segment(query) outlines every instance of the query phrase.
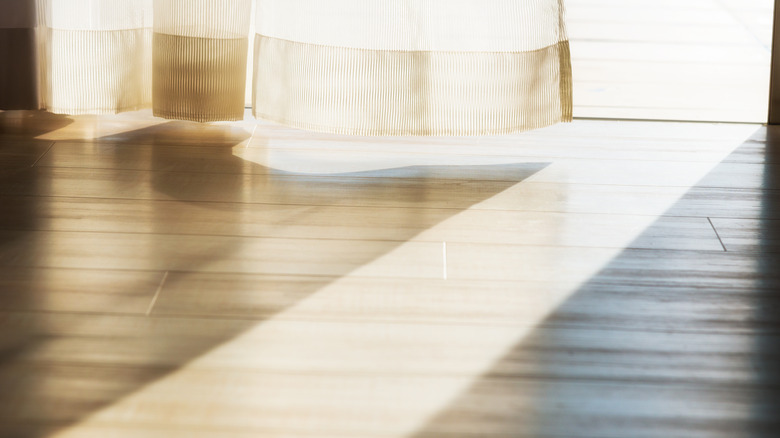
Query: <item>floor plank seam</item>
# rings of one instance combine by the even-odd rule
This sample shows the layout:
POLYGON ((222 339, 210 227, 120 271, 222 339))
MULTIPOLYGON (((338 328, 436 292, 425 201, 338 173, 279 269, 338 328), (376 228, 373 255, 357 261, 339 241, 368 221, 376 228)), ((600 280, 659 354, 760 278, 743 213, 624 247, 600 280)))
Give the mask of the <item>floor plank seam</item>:
MULTIPOLYGON (((780 329, 744 325, 740 327, 690 329, 690 319, 680 318, 680 326, 666 327, 649 326, 639 327, 605 323, 569 323, 563 322, 523 323, 503 321, 440 319, 407 319, 364 317, 327 317, 281 316, 271 313, 260 316, 158 313, 156 312, 148 317, 158 321, 167 320, 181 321, 185 320, 219 322, 241 324, 261 324, 271 320, 276 323, 291 324, 297 323, 314 324, 349 325, 440 327, 475 327, 491 329, 531 329, 547 332, 566 331, 612 333, 629 333, 681 335, 694 335, 720 337, 724 336, 753 337, 759 336, 772 338, 780 336, 780 329)), ((44 315, 74 318, 96 318, 111 317, 125 319, 148 318, 140 313, 119 313, 35 310, 14 311, 0 310, 0 315, 44 315)), ((54 336, 63 338, 92 337, 96 336, 83 336, 76 333, 54 336)), ((242 330, 250 330, 253 326, 243 326, 242 330)), ((184 338, 188 336, 177 336, 184 338)))
MULTIPOLYGON (((364 176, 356 175, 351 172, 336 173, 332 174, 320 173, 286 172, 269 168, 272 172, 244 172, 240 173, 230 172, 201 171, 185 170, 147 169, 106 167, 93 167, 75 166, 71 167, 61 166, 36 166, 37 169, 67 170, 104 171, 134 173, 181 175, 222 175, 245 176, 259 176, 281 178, 288 180, 308 179, 321 180, 333 179, 354 182, 367 182, 385 181, 389 183, 404 182, 429 182, 441 184, 484 183, 521 183, 525 181, 514 179, 486 179, 464 177, 454 178, 442 178, 419 176, 364 176)), ((391 170, 406 167, 426 167, 424 166, 401 166, 382 170, 391 170)), ((687 187, 685 186, 658 186, 653 185, 649 187, 687 187)), ((545 164, 540 162, 519 163, 520 164, 545 164)), ((372 173, 368 171, 359 173, 372 173)), ((613 185, 611 184, 598 184, 602 185, 613 185)))
MULTIPOLYGON (((0 193, 0 198, 21 198, 84 201, 115 201, 127 203, 180 203, 232 205, 240 206, 249 205, 276 207, 306 207, 344 209, 380 209, 407 210, 440 211, 467 211, 462 208, 453 207, 399 206, 372 204, 356 204, 352 205, 336 204, 249 202, 206 200, 147 199, 141 198, 58 195, 9 194, 0 193)), ((765 216, 758 213, 752 216, 699 215, 687 214, 650 214, 622 212, 572 211, 522 208, 514 209, 471 206, 468 211, 507 213, 539 213, 563 215, 638 217, 662 219, 706 219, 710 217, 717 219, 740 220, 766 220, 765 216)), ((780 220, 780 216, 778 218, 770 220, 780 220)))
MULTIPOLYGON (((775 392, 780 390, 780 384, 761 384, 748 381, 730 380, 715 378, 687 378, 651 377, 643 376, 641 381, 633 377, 586 375, 572 375, 564 376, 553 373, 548 374, 530 371, 513 373, 509 372, 493 371, 479 376, 487 381, 524 383, 529 381, 550 383, 562 381, 572 382, 578 385, 660 387, 671 386, 683 389, 701 389, 706 386, 708 390, 720 392, 725 389, 746 388, 759 388, 767 392, 775 392)), ((199 365, 186 368, 192 373, 205 374, 215 374, 279 376, 297 376, 308 377, 323 376, 338 377, 359 380, 376 378, 423 379, 450 380, 473 376, 468 372, 433 370, 427 371, 408 371, 382 370, 376 371, 354 370, 338 370, 325 368, 297 369, 290 370, 279 367, 253 368, 230 365, 199 365)), ((25 365, 37 368, 85 368, 107 370, 150 370, 175 371, 181 368, 177 365, 169 365, 162 363, 113 362, 38 360, 33 359, 21 361, 25 365)), ((640 355, 653 357, 664 356, 670 353, 662 351, 648 351, 640 350, 640 355)), ((586 359, 580 360, 575 359, 557 362, 572 364, 584 363, 593 364, 586 359)), ((710 357, 705 353, 698 353, 691 356, 710 357)), ((585 355, 594 353, 585 349, 579 352, 585 355)), ((625 368, 634 368, 634 364, 626 364, 625 368)), ((656 368, 664 371, 663 365, 656 368)))
POLYGON ((154 295, 146 312, 146 316, 151 316, 154 308, 165 285, 167 279, 169 275, 170 271, 166 271, 161 280, 154 295))
POLYGON ((722 247, 724 252, 728 252, 728 250, 721 237, 711 218, 707 216, 707 219, 712 228, 720 243, 722 247))
POLYGON ((36 167, 41 160, 51 151, 56 142, 52 141, 47 148, 35 161, 30 167, 31 168, 32 168, 36 167))
MULTIPOLYGON (((587 161, 657 163, 671 163, 688 164, 692 163, 720 165, 721 161, 696 159, 663 159, 653 158, 649 159, 626 157, 594 157, 565 155, 505 154, 488 154, 453 152, 445 155, 467 158, 487 158, 497 160, 520 160, 516 164, 527 164, 558 160, 587 161)), ((322 153, 323 151, 343 153, 354 153, 359 151, 348 149, 338 149, 287 147, 278 146, 258 148, 238 145, 234 146, 226 146, 234 149, 239 147, 244 150, 250 150, 274 152, 301 152, 322 153)), ((369 152, 360 152, 369 156, 374 155, 378 158, 385 158, 388 154, 397 157, 407 157, 411 156, 437 158, 445 154, 444 151, 438 152, 424 152, 384 150, 373 149, 369 152)), ((70 169, 77 169, 82 168, 86 169, 139 170, 150 170, 148 169, 136 169, 127 167, 117 168, 112 168, 85 166, 60 166, 53 164, 39 167, 70 169)), ((182 149, 186 147, 167 145, 126 145, 131 150, 133 146, 150 147, 164 149, 182 149)), ((744 161, 726 161, 730 163, 735 164, 758 165, 771 163, 744 161)), ((430 164, 410 164, 416 166, 423 167, 430 164)), ((522 152, 523 146, 518 146, 515 150, 522 152)), ((215 147, 203 147, 208 150, 217 148, 215 147)), ((201 172, 205 173, 225 173, 223 172, 201 172)), ((87 145, 91 143, 77 143, 87 145)), ((71 144, 76 142, 67 142, 71 144)), ((237 157, 245 160, 243 157, 237 157)))
MULTIPOLYGON (((715 190, 778 192, 780 188, 763 188, 700 184, 684 185, 607 183, 572 182, 550 181, 532 181, 503 178, 499 179, 461 178, 443 178, 404 176, 363 176, 350 174, 349 172, 332 174, 283 172, 255 173, 212 172, 204 171, 139 169, 127 168, 95 167, 76 167, 36 166, 36 169, 48 169, 52 171, 65 170, 102 171, 111 172, 141 174, 198 175, 266 176, 271 176, 281 181, 288 180, 293 181, 303 179, 310 179, 319 181, 330 179, 358 183, 383 181, 394 183, 400 181, 407 182, 416 182, 423 181, 440 184, 487 183, 510 183, 528 185, 546 185, 600 187, 640 188, 715 190)), ((524 164, 538 164, 542 162, 521 163, 524 164)))
MULTIPOLYGON (((7 232, 49 233, 56 234, 78 234, 128 236, 142 236, 207 238, 244 239, 252 241, 261 240, 277 240, 331 242, 361 242, 409 244, 434 244, 443 243, 443 257, 445 264, 443 268, 443 278, 448 279, 446 263, 447 257, 447 243, 435 238, 419 239, 414 236, 408 239, 376 238, 366 239, 362 238, 330 237, 306 237, 262 235, 218 234, 188 233, 138 232, 133 231, 73 229, 16 228, 0 227, 0 233, 7 232)), ((648 245, 644 246, 630 244, 609 246, 599 245, 568 245, 562 244, 510 243, 487 240, 483 241, 473 240, 455 240, 451 238, 447 241, 456 245, 473 245, 503 247, 579 249, 608 250, 616 249, 623 250, 674 251, 720 252, 713 249, 691 249, 648 245)), ((428 229, 420 229, 418 233, 424 233, 428 229)))

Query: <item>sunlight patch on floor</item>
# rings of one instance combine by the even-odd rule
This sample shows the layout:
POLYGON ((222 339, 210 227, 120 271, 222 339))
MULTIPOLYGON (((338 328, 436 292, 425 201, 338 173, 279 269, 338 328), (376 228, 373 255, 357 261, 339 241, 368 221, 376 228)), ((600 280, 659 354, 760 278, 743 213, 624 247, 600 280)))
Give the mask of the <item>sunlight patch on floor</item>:
MULTIPOLYGON (((607 247, 585 247, 580 251, 562 251, 560 241, 581 225, 562 219, 536 223, 541 228, 511 229, 513 240, 523 241, 526 232, 528 245, 483 247, 477 251, 471 243, 447 240, 446 253, 442 253, 442 236, 454 236, 460 230, 474 229, 474 212, 496 210, 529 196, 562 198, 571 187, 561 183, 560 192, 534 193, 534 182, 563 173, 576 180, 579 168, 571 163, 553 163, 529 179, 433 226, 332 282, 283 311, 175 371, 56 435, 61 438, 78 437, 83 429, 126 422, 183 427, 237 427, 267 432, 321 432, 324 425, 335 430, 359 427, 365 433, 381 431, 387 437, 410 437, 445 409, 584 283, 593 277, 719 163, 719 159, 693 168, 693 173, 685 176, 686 185, 669 186, 664 203, 654 203, 646 215, 632 216, 612 227, 613 234, 607 247), (522 309, 515 322, 488 323, 402 319, 369 320, 372 306, 392 306, 413 315, 420 303, 416 297, 393 288, 371 289, 371 278, 407 277, 425 279, 430 288, 436 288, 445 307, 450 290, 455 298, 498 308, 506 304, 479 283, 499 274, 516 282, 522 309), (354 312, 349 319, 311 320, 311 316, 331 303, 354 303, 354 312), (411 267, 409 260, 426 260, 411 267), (451 364, 443 371, 440 364, 451 364), (543 294, 534 293, 541 286, 543 294)), ((277 166, 272 159, 261 164, 296 172, 322 172, 333 164, 316 154, 311 162, 272 153, 264 156, 282 160, 277 166)), ((346 164, 338 171, 375 171, 377 162, 372 158, 369 164, 360 161, 346 164)), ((392 165, 431 164, 427 158, 403 157, 392 165)), ((741 135, 733 139, 731 148, 719 148, 722 160, 747 138, 741 135)), ((460 159, 461 164, 474 163, 467 157, 460 159)), ((756 127, 745 127, 745 134, 752 133, 756 127)), ((449 164, 455 165, 459 159, 450 157, 449 164)))

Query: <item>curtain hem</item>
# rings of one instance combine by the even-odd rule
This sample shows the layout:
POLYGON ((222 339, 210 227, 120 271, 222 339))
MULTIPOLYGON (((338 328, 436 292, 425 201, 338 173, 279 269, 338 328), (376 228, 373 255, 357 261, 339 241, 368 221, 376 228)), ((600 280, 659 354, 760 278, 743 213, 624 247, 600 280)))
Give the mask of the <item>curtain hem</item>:
POLYGON ((255 75, 253 79, 253 114, 258 117, 293 127, 324 132, 358 135, 472 136, 501 134, 534 129, 572 120, 572 86, 569 41, 563 41, 538 50, 525 52, 416 52, 359 49, 295 42, 257 34, 255 38, 255 75))

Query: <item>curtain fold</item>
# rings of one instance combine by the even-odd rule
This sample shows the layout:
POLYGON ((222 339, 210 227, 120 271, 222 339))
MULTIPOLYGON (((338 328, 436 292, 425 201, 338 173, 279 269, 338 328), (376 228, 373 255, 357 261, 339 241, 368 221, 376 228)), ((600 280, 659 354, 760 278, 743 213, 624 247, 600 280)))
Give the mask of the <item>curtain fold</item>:
POLYGON ((154 0, 153 90, 154 114, 163 118, 199 121, 243 120, 248 44, 252 0, 154 0))
POLYGON ((152 21, 151 0, 38 0, 39 30, 39 53, 42 107, 52 112, 71 114, 97 114, 130 111, 147 107, 151 101, 151 27, 152 21))
POLYGON ((363 135, 469 135, 502 133, 536 128, 572 119, 571 67, 562 0, 243 0, 3 0, 0 18, 0 108, 40 108, 66 114, 113 113, 151 107, 158 117, 198 121, 236 120, 243 118, 249 38, 254 39, 252 101, 254 116, 305 129, 363 135), (250 21, 253 2, 256 10, 256 32, 250 36, 250 21))
POLYGON ((258 0, 253 109, 256 116, 301 128, 341 133, 375 135, 461 135, 501 133, 536 128, 571 119, 571 70, 561 1, 555 0, 380 0, 331 0, 324 2, 305 0, 258 0))

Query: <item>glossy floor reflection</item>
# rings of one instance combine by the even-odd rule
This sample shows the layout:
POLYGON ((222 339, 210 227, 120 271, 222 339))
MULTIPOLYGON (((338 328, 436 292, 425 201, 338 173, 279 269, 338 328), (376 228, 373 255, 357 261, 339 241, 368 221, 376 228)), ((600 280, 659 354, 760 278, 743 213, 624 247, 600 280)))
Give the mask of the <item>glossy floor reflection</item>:
POLYGON ((141 112, 112 117, 65 118, 37 112, 0 113, 0 388, 0 437, 242 437, 571 436, 576 437, 773 436, 777 356, 772 292, 778 289, 775 258, 777 209, 772 132, 756 126, 610 122, 581 122, 513 136, 462 139, 360 138, 313 134, 254 121, 206 125, 161 121, 141 112))
MULTIPOLYGON (((780 319, 776 310, 780 307, 780 255, 777 244, 780 227, 780 181, 777 170, 780 148, 777 128, 762 129, 732 153, 664 214, 671 216, 708 216, 723 243, 723 251, 668 250, 664 251, 625 250, 575 292, 442 413, 415 436, 610 437, 776 437, 780 432, 780 319), (742 181, 743 187, 723 187, 733 166, 761 164, 764 171, 742 181)), ((638 241, 667 226, 660 221, 651 225, 638 241)))

